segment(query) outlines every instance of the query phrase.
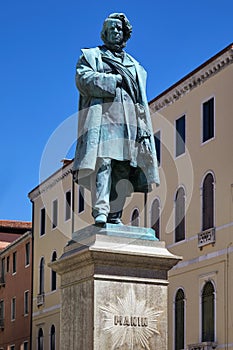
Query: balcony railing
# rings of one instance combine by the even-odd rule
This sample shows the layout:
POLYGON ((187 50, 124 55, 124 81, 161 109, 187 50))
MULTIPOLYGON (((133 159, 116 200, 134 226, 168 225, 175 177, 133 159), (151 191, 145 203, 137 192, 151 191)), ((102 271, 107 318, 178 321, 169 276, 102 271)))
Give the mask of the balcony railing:
POLYGON ((2 329, 3 331, 4 327, 4 318, 0 318, 0 329, 2 329))
POLYGON ((188 350, 209 350, 216 349, 217 345, 217 343, 213 342, 201 342, 203 343, 193 344, 188 345, 188 350))
POLYGON ((198 247, 201 248, 206 245, 210 244, 214 244, 216 240, 215 235, 215 228, 210 228, 210 229, 203 231, 198 234, 198 247))
POLYGON ((37 306, 42 306, 44 303, 44 293, 40 294, 38 294, 37 297, 37 306))

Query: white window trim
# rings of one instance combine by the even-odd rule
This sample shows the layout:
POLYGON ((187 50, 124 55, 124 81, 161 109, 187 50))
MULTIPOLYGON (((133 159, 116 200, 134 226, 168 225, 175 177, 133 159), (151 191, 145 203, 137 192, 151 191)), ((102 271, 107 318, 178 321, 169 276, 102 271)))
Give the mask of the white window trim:
POLYGON ((30 242, 31 241, 25 243, 25 268, 28 268, 30 265, 30 254, 31 246, 30 242), (26 264, 26 246, 29 242, 29 264, 26 264))
POLYGON ((213 197, 213 207, 214 205, 213 212, 214 210, 213 216, 214 228, 216 225, 216 180, 215 173, 211 170, 209 170, 205 172, 202 178, 200 189, 200 232, 202 232, 203 214, 203 189, 204 181, 207 175, 210 174, 213 176, 214 183, 213 184, 213 192, 214 190, 213 197))
POLYGON ((183 156, 186 155, 187 149, 186 151, 187 146, 186 148, 187 138, 187 123, 186 121, 187 117, 186 119, 187 114, 185 113, 182 114, 175 119, 174 124, 174 158, 175 160, 178 159, 183 156), (185 146, 185 149, 183 153, 177 156, 176 155, 176 139, 177 135, 176 130, 176 121, 181 118, 184 117, 185 119, 185 144, 184 142, 185 146))
POLYGON ((30 306, 29 299, 29 290, 25 290, 27 291, 24 291, 24 316, 28 316, 29 314, 29 306, 30 308, 29 304, 30 306), (26 293, 28 293, 28 313, 25 313, 25 305, 26 297, 26 293))
POLYGON ((160 165, 158 162, 158 168, 161 168, 162 160, 162 129, 159 129, 155 131, 154 134, 154 138, 156 133, 160 133, 160 165))
POLYGON ((64 200, 65 205, 64 206, 64 220, 65 222, 69 222, 71 220, 72 216, 72 193, 71 189, 70 189, 66 191, 64 195, 65 199, 64 200), (70 193, 71 198, 70 209, 70 218, 68 219, 66 219, 66 207, 67 205, 66 196, 69 191, 70 193))
POLYGON ((184 300, 184 349, 186 349, 186 309, 187 305, 186 304, 187 302, 186 297, 185 290, 183 286, 178 286, 180 287, 177 287, 173 295, 173 324, 172 329, 173 327, 173 350, 175 350, 175 303, 176 295, 179 289, 182 289, 185 297, 184 300))
POLYGON ((40 209, 39 225, 39 238, 41 238, 45 236, 46 234, 46 210, 45 206, 42 206, 40 209), (45 233, 43 234, 41 234, 41 215, 42 215, 41 213, 42 209, 45 209, 45 233))
POLYGON ((51 229, 52 231, 58 228, 58 224, 59 224, 58 220, 59 216, 58 212, 59 210, 59 205, 58 198, 56 198, 52 201, 51 205, 52 203, 51 214, 52 214, 51 217, 51 229), (54 202, 56 202, 57 200, 57 224, 54 228, 53 226, 54 212, 54 202))
POLYGON ((216 295, 217 287, 216 289, 217 283, 217 275, 218 271, 213 271, 215 272, 212 272, 199 276, 199 343, 203 342, 202 341, 202 292, 204 287, 207 282, 211 282, 213 284, 214 288, 214 318, 215 316, 214 323, 214 342, 216 342, 217 319, 217 314, 216 299, 216 295))
POLYGON ((200 130, 201 130, 200 140, 201 146, 203 146, 210 142, 214 140, 216 136, 216 100, 215 95, 210 95, 209 97, 202 100, 200 108, 201 108, 200 114, 201 118, 201 126, 200 130), (211 138, 205 141, 203 141, 203 104, 213 98, 214 100, 214 136, 211 138))
POLYGON ((11 300, 11 322, 14 322, 16 319, 16 297, 12 297, 11 300), (14 309, 15 313, 15 317, 13 319, 13 300, 15 300, 15 311, 14 309))
POLYGON ((187 226, 186 213, 187 205, 186 207, 187 199, 187 194, 185 185, 182 184, 178 186, 175 191, 173 201, 173 210, 174 214, 173 219, 174 220, 173 225, 174 228, 173 233, 173 245, 177 245, 181 243, 183 243, 187 241, 187 226), (176 242, 175 230, 176 226, 176 197, 177 193, 180 188, 183 188, 184 192, 185 206, 185 239, 184 239, 180 241, 176 242))
POLYGON ((134 227, 140 227, 141 220, 140 217, 140 211, 138 207, 134 207, 131 212, 130 221, 130 225, 134 227), (137 210, 139 215, 138 214, 138 219, 139 225, 137 226, 133 226, 132 223, 132 217, 135 210, 137 210))
POLYGON ((150 221, 150 228, 152 223, 151 220, 152 222, 151 218, 152 220, 152 211, 153 203, 156 201, 154 200, 158 200, 159 204, 159 218, 160 222, 159 229, 159 238, 161 241, 161 216, 162 218, 161 211, 162 213, 161 205, 161 201, 159 197, 157 196, 155 196, 151 202, 150 207, 149 213, 150 221))

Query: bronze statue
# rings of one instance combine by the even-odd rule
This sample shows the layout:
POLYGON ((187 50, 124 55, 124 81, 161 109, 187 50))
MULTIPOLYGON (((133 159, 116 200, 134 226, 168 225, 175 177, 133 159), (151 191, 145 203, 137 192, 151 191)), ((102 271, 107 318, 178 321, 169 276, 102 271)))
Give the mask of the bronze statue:
POLYGON ((112 13, 104 22, 101 37, 105 45, 83 50, 76 68, 76 84, 80 94, 79 104, 78 137, 73 169, 74 180, 82 186, 90 190, 92 195, 92 213, 96 224, 112 223, 117 224, 122 224, 121 217, 126 198, 133 192, 146 192, 151 191, 153 183, 159 184, 159 179, 156 154, 149 110, 145 91, 146 81, 146 73, 144 69, 136 60, 123 50, 127 41, 131 37, 132 28, 131 24, 123 13, 112 13))

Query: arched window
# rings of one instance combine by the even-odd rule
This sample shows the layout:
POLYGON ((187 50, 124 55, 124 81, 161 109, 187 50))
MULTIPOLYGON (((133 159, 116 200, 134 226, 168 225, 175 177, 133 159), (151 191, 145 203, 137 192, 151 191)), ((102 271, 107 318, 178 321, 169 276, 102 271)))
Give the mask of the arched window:
POLYGON ((213 284, 210 280, 204 285, 202 292, 202 341, 205 342, 210 341, 214 341, 215 335, 214 329, 215 321, 215 292, 213 284))
MULTIPOLYGON (((57 275, 55 271, 51 270, 51 291, 57 290, 56 289, 57 279, 57 275)), ((57 254, 55 250, 52 255, 52 262, 57 260, 57 254)))
POLYGON ((208 173, 205 178, 203 183, 202 194, 202 230, 204 231, 206 230, 214 227, 214 179, 212 174, 208 173))
POLYGON ((56 326, 52 325, 50 331, 50 350, 55 350, 55 327, 56 326))
POLYGON ((45 261, 43 256, 40 261, 39 274, 39 293, 41 296, 44 292, 44 269, 45 261))
POLYGON ((185 309, 185 297, 184 293, 182 289, 179 289, 176 294, 175 303, 175 350, 179 350, 184 349, 184 329, 185 323, 184 325, 185 319, 185 313, 184 315, 185 309))
POLYGON ((139 226, 139 213, 138 209, 134 209, 133 213, 132 214, 131 221, 131 225, 134 226, 139 226))
POLYGON ((40 328, 38 332, 38 350, 43 350, 44 337, 42 328, 40 328))
POLYGON ((177 191, 175 199, 175 242, 178 242, 185 239, 185 193, 183 188, 181 186, 177 191))
POLYGON ((158 199, 155 199, 152 204, 151 213, 151 228, 155 230, 155 234, 157 238, 160 238, 160 203, 158 199))

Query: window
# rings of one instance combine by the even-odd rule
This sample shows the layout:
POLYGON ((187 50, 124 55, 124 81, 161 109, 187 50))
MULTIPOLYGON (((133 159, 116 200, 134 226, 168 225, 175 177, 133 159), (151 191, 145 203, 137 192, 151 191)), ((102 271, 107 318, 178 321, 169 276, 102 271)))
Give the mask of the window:
POLYGON ((204 142, 214 137, 214 97, 203 103, 202 111, 202 115, 203 121, 202 120, 203 126, 203 130, 202 141, 204 142))
POLYGON ((38 332, 38 342, 37 346, 38 350, 43 350, 44 337, 42 328, 40 328, 38 332))
MULTIPOLYGON (((51 270, 51 291, 57 290, 56 289, 56 284, 57 276, 55 271, 51 270)), ((57 253, 54 251, 52 255, 52 262, 57 260, 57 253)))
POLYGON ((204 231, 206 230, 214 227, 214 179, 212 174, 208 173, 205 178, 203 182, 202 195, 202 230, 204 231))
POLYGON ((79 194, 78 198, 79 196, 78 201, 79 199, 78 206, 78 211, 80 214, 83 210, 84 212, 84 189, 83 187, 79 187, 79 194))
POLYGON ((44 268, 45 262, 43 256, 40 261, 39 274, 39 293, 40 295, 44 294, 44 268))
POLYGON ((175 303, 175 350, 179 350, 184 349, 184 328, 185 316, 184 312, 185 304, 185 297, 184 293, 182 289, 179 289, 176 294, 175 303))
POLYGON ((15 273, 16 273, 17 263, 17 252, 14 252, 13 255, 13 268, 12 272, 15 273))
POLYGON ((29 349, 28 342, 24 342, 23 346, 23 350, 28 350, 29 349))
POLYGON ((43 208, 41 209, 40 224, 40 236, 41 236, 45 234, 46 224, 46 215, 45 208, 43 208))
POLYGON ((55 350, 55 326, 53 325, 51 326, 50 335, 50 350, 55 350))
POLYGON ((53 205, 52 212, 53 212, 52 217, 53 219, 52 224, 52 228, 56 228, 58 223, 58 201, 56 200, 53 201, 53 205))
POLYGON ((28 242, 27 244, 26 242, 25 249, 25 266, 28 266, 30 263, 30 242, 28 242))
POLYGON ((65 208, 65 220, 69 220, 71 217, 71 191, 67 191, 65 197, 66 195, 65 208))
POLYGON ((1 272, 0 279, 0 283, 5 283, 5 257, 1 259, 1 272))
POLYGON ((11 301, 11 320, 14 321, 16 317, 16 298, 13 298, 11 301))
POLYGON ((151 228, 155 230, 155 235, 159 240, 160 234, 160 204, 158 199, 155 199, 152 204, 151 213, 151 228))
POLYGON ((24 296, 24 315, 28 315, 29 313, 29 291, 25 291, 24 296))
POLYGON ((175 242, 178 242, 185 239, 185 193, 183 188, 181 186, 176 193, 175 202, 175 242))
POLYGON ((202 291, 202 342, 213 341, 215 340, 214 328, 215 320, 215 292, 214 287, 211 281, 207 281, 202 291))
POLYGON ((6 267, 6 271, 9 272, 10 260, 10 256, 7 256, 7 262, 6 267))
POLYGON ((185 115, 176 120, 176 157, 177 157, 185 152, 186 133, 185 126, 185 115))
POLYGON ((131 225, 134 226, 139 226, 139 213, 138 209, 134 209, 133 213, 132 214, 131 221, 131 225))
POLYGON ((15 350, 15 345, 11 345, 10 348, 10 350, 15 350))
POLYGON ((159 131, 155 133, 154 136, 155 145, 157 157, 158 163, 159 166, 161 163, 161 132, 159 131))
POLYGON ((0 300, 0 329, 1 327, 1 322, 3 322, 4 318, 4 300, 0 300))

